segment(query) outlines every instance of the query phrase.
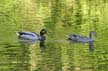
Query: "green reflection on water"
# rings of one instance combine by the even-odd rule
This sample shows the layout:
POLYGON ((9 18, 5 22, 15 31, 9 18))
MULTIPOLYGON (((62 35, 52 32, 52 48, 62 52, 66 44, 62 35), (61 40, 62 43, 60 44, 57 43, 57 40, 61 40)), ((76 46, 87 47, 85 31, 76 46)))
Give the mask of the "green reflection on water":
POLYGON ((107 37, 108 33, 108 23, 107 25, 108 19, 107 14, 108 10, 108 1, 106 0, 98 0, 94 1, 90 0, 67 0, 69 1, 61 0, 56 0, 52 1, 48 0, 44 1, 40 0, 4 0, 0 2, 0 70, 3 71, 107 71, 108 69, 108 47, 107 49, 108 39, 107 37), (39 32, 41 28, 46 28, 50 32, 52 32, 46 35, 47 39, 45 44, 47 48, 43 49, 39 48, 39 43, 34 44, 30 46, 26 45, 24 45, 18 42, 16 34, 17 31, 31 31, 39 33, 39 32), (74 33, 83 35, 88 36, 90 31, 96 31, 98 36, 99 37, 94 37, 95 41, 94 46, 95 46, 95 50, 94 52, 90 52, 88 46, 88 44, 70 44, 65 40, 67 39, 65 35, 70 33, 74 33), (55 40, 57 40, 62 40, 62 43, 61 41, 59 42, 55 40), (53 41, 48 41, 51 40, 53 41))

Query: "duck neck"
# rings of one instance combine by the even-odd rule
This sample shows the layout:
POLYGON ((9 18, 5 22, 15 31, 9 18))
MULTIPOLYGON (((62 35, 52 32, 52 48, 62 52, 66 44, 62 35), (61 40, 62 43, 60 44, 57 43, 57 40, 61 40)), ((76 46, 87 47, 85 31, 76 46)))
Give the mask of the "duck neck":
POLYGON ((44 33, 40 33, 40 36, 44 36, 44 33))
POLYGON ((91 39, 93 39, 93 35, 90 33, 89 35, 91 39))

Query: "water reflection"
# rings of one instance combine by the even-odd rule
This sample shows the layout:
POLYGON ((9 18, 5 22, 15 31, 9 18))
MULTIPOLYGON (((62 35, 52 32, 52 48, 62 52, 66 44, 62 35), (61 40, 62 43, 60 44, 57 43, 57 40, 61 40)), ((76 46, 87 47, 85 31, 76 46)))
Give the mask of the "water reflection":
POLYGON ((10 43, 5 43, 3 44, 4 43, 0 44, 1 48, 0 53, 1 58, 0 56, 0 64, 3 64, 0 66, 0 70, 7 71, 7 70, 14 71, 29 71, 29 62, 28 64, 29 60, 29 55, 28 57, 29 53, 28 48, 24 46, 19 44, 20 43, 12 43, 14 44, 10 43))
POLYGON ((51 71, 90 71, 95 70, 100 71, 104 69, 104 71, 106 71, 108 68, 107 56, 108 52, 106 47, 107 45, 108 44, 101 45, 104 43, 98 44, 100 43, 95 43, 95 47, 97 47, 94 52, 91 53, 87 50, 90 49, 86 47, 88 47, 88 44, 72 44, 64 43, 65 41, 61 42, 63 41, 60 42, 60 40, 55 40, 55 42, 54 43, 52 39, 52 42, 46 42, 48 41, 43 42, 39 42, 42 43, 42 47, 38 47, 41 45, 38 43, 29 46, 26 44, 20 43, 4 43, 0 44, 1 49, 0 52, 0 70, 8 71, 6 70, 15 71, 34 71, 46 71, 44 70, 51 71))

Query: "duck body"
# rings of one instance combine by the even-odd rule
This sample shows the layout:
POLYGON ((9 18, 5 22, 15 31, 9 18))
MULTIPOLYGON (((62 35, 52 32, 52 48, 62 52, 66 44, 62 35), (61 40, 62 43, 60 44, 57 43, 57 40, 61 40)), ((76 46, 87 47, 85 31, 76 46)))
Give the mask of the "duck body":
POLYGON ((38 34, 34 32, 29 32, 25 31, 21 32, 17 32, 18 38, 21 43, 33 44, 34 42, 39 41, 40 41, 41 44, 40 47, 45 47, 44 43, 46 39, 47 38, 43 35, 47 33, 47 30, 45 29, 41 29, 40 34, 38 34))
POLYGON ((91 31, 89 35, 90 37, 83 36, 75 34, 71 34, 67 35, 68 39, 70 43, 89 43, 89 49, 90 51, 94 51, 94 41, 93 37, 96 33, 92 31, 91 31))
POLYGON ((17 34, 19 35, 19 39, 22 40, 26 40, 24 41, 28 40, 32 41, 36 41, 40 40, 40 38, 39 34, 32 32, 18 32, 17 34))
POLYGON ((84 36, 81 36, 76 34, 69 34, 68 36, 68 40, 72 42, 85 43, 91 42, 94 41, 94 40, 95 39, 84 36))

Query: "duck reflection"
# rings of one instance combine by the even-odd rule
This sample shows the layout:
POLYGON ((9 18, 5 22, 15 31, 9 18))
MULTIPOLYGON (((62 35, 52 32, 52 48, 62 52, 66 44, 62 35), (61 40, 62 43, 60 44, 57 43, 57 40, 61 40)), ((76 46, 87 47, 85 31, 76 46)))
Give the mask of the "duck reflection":
POLYGON ((93 36, 97 34, 96 33, 95 31, 91 31, 89 34, 89 37, 79 35, 75 34, 71 34, 67 35, 67 37, 69 41, 70 42, 83 43, 89 43, 89 49, 90 51, 94 51, 94 40, 93 36))
POLYGON ((40 48, 46 48, 45 43, 46 37, 43 35, 41 35, 40 44, 40 48))

